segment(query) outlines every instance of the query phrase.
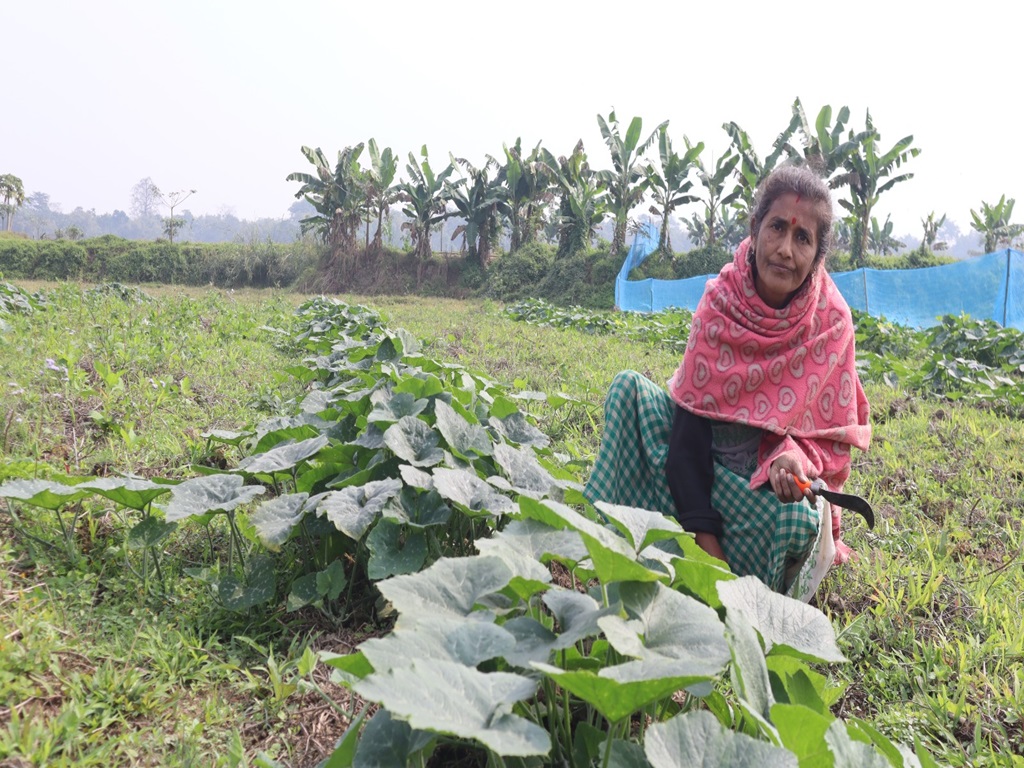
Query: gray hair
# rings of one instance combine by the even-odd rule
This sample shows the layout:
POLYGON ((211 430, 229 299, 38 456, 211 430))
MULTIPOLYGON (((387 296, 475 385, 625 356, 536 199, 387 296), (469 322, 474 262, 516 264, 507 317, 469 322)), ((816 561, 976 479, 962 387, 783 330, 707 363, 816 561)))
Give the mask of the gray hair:
POLYGON ((760 184, 755 194, 750 220, 752 241, 756 243, 758 231, 772 204, 780 197, 786 194, 793 194, 800 198, 813 201, 818 216, 817 241, 817 250, 812 268, 812 273, 816 270, 832 247, 833 219, 833 209, 829 188, 823 179, 808 167, 787 164, 777 168, 760 184))

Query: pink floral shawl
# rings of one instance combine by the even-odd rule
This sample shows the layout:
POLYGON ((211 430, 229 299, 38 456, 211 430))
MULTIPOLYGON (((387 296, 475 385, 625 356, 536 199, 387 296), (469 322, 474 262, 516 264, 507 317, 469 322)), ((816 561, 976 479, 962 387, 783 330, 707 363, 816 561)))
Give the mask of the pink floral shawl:
MULTIPOLYGON (((708 283, 692 320, 688 343, 681 364, 668 384, 672 399, 690 412, 716 420, 747 424, 764 430, 758 456, 758 465, 750 481, 751 489, 766 484, 771 463, 784 454, 795 455, 810 478, 820 477, 833 489, 840 490, 850 473, 850 446, 866 451, 870 441, 868 404, 855 369, 854 329, 848 306, 828 274, 821 268, 783 309, 770 308, 757 294, 748 256, 749 238, 738 247, 733 261, 708 283)), ((833 510, 833 527, 838 537, 838 510, 833 510)))

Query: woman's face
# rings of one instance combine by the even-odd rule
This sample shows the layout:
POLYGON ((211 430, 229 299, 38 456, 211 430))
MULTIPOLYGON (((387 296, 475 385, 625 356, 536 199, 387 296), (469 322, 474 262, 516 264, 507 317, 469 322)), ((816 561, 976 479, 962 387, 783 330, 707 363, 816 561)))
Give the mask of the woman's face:
POLYGON ((817 233, 819 219, 815 203, 788 192, 775 200, 758 226, 755 241, 755 260, 757 271, 755 287, 762 300, 771 307, 778 308, 784 307, 793 294, 803 283, 812 269, 818 248, 817 233))

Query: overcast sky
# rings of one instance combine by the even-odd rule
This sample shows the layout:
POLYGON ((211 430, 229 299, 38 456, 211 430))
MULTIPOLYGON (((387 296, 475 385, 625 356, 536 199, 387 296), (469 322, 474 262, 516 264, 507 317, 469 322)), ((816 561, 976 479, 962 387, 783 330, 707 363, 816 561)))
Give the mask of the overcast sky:
POLYGON ((1024 12, 1008 3, 828 2, 564 2, 549 0, 350 3, 336 0, 65 0, 11 1, 0 15, 4 68, 0 146, 0 172, 20 176, 28 193, 44 191, 63 209, 129 210, 131 186, 148 176, 164 191, 198 190, 184 207, 197 214, 231 212, 242 218, 285 216, 298 185, 284 180, 289 172, 309 170, 299 146, 320 146, 333 161, 338 149, 374 138, 404 158, 427 143, 435 168, 446 165, 449 151, 478 163, 517 138, 564 155, 582 137, 594 168, 610 167, 595 117, 614 108, 624 127, 635 114, 644 118, 645 135, 666 118, 676 147, 683 147, 683 134, 706 144, 705 159, 719 156, 730 143, 720 125, 734 119, 750 133, 762 158, 788 121, 793 98, 800 96, 812 120, 823 104, 850 106, 858 130, 869 107, 885 149, 909 133, 923 153, 905 167, 916 176, 881 197, 877 214, 891 213, 898 233, 920 233, 920 219, 934 209, 968 229, 970 209, 1005 195, 1024 199, 1021 27, 1024 12))

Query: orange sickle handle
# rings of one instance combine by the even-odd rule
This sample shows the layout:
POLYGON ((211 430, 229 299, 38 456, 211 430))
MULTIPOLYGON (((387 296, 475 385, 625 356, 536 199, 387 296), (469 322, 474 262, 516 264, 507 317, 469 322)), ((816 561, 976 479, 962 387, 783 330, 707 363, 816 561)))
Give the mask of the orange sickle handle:
POLYGON ((811 490, 811 485, 812 485, 810 481, 802 482, 797 476, 793 475, 793 479, 796 484, 801 491, 806 493, 807 491, 811 490))

